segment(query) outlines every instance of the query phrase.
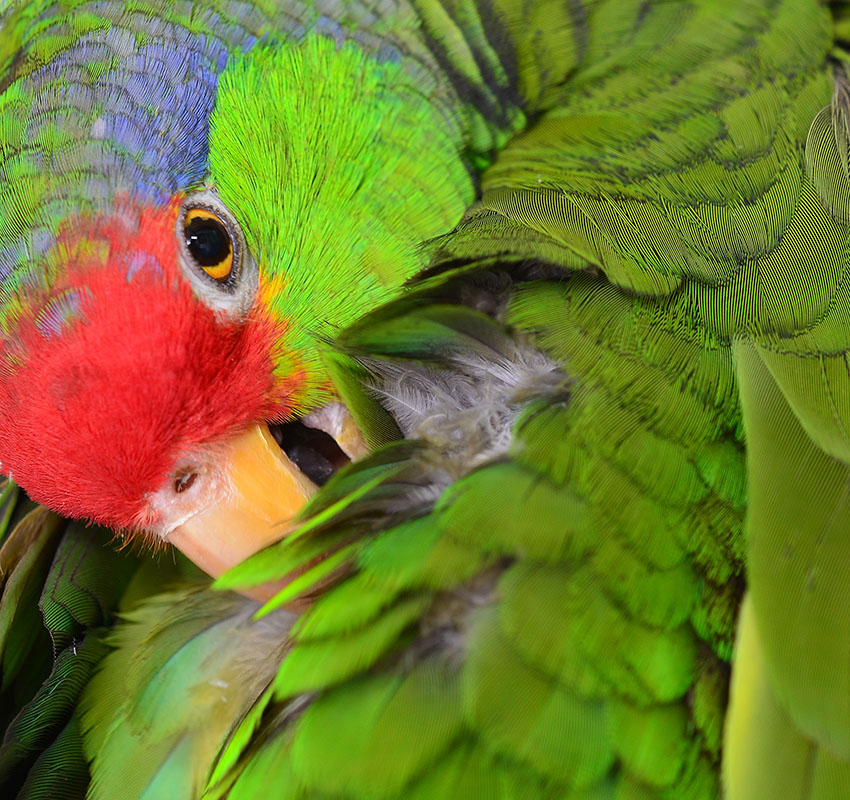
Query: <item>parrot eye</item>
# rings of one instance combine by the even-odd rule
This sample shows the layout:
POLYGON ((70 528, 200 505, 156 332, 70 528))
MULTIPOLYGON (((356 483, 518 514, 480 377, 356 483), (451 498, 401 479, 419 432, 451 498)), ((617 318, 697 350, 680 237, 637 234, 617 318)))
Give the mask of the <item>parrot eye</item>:
POLYGON ((210 277, 221 283, 226 283, 233 271, 234 255, 230 234, 224 222, 215 214, 203 208, 189 208, 184 218, 184 234, 187 251, 196 264, 210 277))
POLYGON ((256 263, 247 247, 240 225, 214 191, 206 189, 190 194, 184 198, 177 220, 176 232, 182 270, 200 299, 206 304, 231 316, 242 316, 252 308, 259 282, 259 272, 256 263))

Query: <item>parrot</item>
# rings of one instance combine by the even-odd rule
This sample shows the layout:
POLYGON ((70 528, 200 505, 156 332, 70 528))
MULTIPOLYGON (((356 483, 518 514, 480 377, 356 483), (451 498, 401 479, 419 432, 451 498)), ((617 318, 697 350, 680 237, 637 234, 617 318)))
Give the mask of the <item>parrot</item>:
POLYGON ((850 3, 809 0, 88 0, 8 0, 0 5, 0 529, 0 779, 4 797, 107 800, 371 800, 451 798, 555 800, 831 800, 850 797, 850 551, 850 3))

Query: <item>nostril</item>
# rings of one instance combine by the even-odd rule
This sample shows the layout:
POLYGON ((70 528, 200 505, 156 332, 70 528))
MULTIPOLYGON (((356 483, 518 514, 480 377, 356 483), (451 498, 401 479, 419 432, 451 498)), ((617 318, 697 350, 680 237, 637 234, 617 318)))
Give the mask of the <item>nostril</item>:
POLYGON ((178 476, 175 480, 174 485, 174 489, 175 493, 181 493, 189 489, 195 482, 198 476, 197 472, 189 472, 178 476))

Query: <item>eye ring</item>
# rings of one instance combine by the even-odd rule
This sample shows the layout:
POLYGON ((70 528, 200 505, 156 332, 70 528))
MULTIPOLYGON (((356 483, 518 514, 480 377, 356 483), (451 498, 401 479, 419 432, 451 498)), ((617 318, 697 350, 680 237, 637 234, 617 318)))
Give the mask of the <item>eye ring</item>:
POLYGON ((242 239, 237 225, 220 203, 211 202, 212 198, 208 196, 195 196, 184 201, 178 221, 178 237, 184 261, 198 274, 209 280, 218 287, 233 291, 239 278, 242 258, 242 239))
POLYGON ((192 287, 197 297, 206 305, 230 317, 239 318, 244 317, 254 305, 259 285, 259 268, 248 247, 242 228, 228 208, 213 189, 205 188, 191 193, 184 197, 177 217, 175 230, 181 271, 192 287), (224 237, 229 243, 232 263, 223 265, 222 260, 215 255, 215 248, 210 256, 211 265, 203 265, 189 247, 186 240, 186 228, 196 219, 207 220, 214 217, 215 225, 220 225, 224 237))

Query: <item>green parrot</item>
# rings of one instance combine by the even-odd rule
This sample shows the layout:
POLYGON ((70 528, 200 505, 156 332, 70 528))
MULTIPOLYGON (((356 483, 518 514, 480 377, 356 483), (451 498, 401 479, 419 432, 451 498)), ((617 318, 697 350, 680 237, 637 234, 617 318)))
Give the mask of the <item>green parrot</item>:
POLYGON ((447 798, 597 800, 831 800, 850 797, 850 361, 850 6, 813 0, 385 0, 21 0, 0 5, 0 470, 9 478, 0 492, 0 783, 4 797, 109 800, 371 800, 447 798))

